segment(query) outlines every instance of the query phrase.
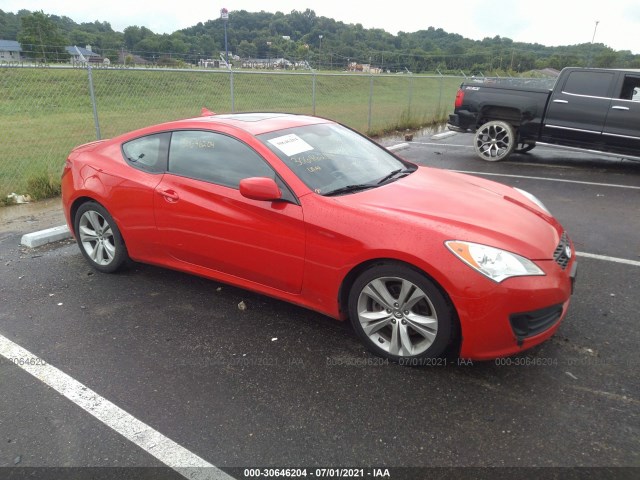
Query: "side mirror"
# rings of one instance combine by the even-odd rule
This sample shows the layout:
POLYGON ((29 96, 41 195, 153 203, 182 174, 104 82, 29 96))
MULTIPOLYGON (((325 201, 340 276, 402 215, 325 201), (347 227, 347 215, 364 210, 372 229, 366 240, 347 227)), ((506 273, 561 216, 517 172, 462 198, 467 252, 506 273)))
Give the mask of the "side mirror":
POLYGON ((239 188, 241 195, 252 200, 269 201, 281 200, 282 195, 280 190, 274 179, 265 177, 253 177, 240 180, 239 188))

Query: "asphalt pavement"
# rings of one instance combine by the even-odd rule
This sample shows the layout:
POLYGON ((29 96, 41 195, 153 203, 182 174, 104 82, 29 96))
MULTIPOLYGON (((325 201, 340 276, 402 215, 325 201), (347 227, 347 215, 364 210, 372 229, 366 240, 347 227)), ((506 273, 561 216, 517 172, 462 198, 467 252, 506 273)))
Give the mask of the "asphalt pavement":
POLYGON ((83 259, 75 243, 67 240, 31 250, 19 245, 21 236, 34 228, 60 225, 61 213, 55 201, 42 212, 4 218, 0 231, 0 336, 28 351, 33 359, 0 357, 0 476, 56 472, 53 467, 92 467, 96 470, 61 470, 62 474, 180 478, 191 475, 167 469, 153 442, 137 443, 94 413, 107 401, 118 408, 117 418, 139 420, 163 441, 173 441, 195 459, 206 461, 209 479, 225 472, 233 478, 268 478, 276 475, 267 468, 289 468, 289 475, 330 476, 323 469, 352 466, 351 476, 395 478, 475 478, 487 473, 493 478, 530 478, 533 472, 541 478, 637 478, 640 474, 640 374, 638 315, 640 300, 640 163, 565 152, 542 147, 499 163, 484 163, 474 157, 470 136, 461 134, 440 138, 427 131, 406 143, 401 137, 382 140, 389 147, 407 143, 395 152, 416 163, 467 172, 527 190, 539 197, 568 230, 578 249, 579 274, 569 314, 552 340, 521 355, 489 362, 462 362, 450 359, 421 369, 390 364, 365 352, 349 325, 285 303, 216 282, 139 263, 117 275, 96 274, 83 259), (41 381, 20 367, 19 362, 44 361, 92 393, 95 405, 82 408, 48 384, 53 372, 41 381))

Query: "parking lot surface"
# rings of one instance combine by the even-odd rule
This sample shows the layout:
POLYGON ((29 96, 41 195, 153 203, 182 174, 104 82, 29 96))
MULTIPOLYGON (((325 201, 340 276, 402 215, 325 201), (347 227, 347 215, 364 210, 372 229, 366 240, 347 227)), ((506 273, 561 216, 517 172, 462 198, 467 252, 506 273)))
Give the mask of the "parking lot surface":
MULTIPOLYGON (((485 163, 475 158, 469 135, 434 136, 427 131, 410 142, 389 137, 382 142, 404 158, 425 165, 466 172, 527 190, 539 197, 566 228, 578 249, 579 274, 569 314, 553 340, 515 357, 487 362, 439 361, 431 367, 411 368, 390 364, 365 352, 349 325, 294 306, 230 286, 160 268, 137 264, 119 275, 94 273, 71 240, 31 250, 19 246, 19 240, 39 222, 7 221, 0 231, 0 335, 39 359, 95 394, 95 407, 82 407, 21 367, 31 359, 0 356, 0 476, 17 469, 36 467, 165 467, 168 461, 157 455, 157 444, 170 440, 210 467, 200 478, 251 478, 249 469, 305 467, 315 477, 319 468, 361 467, 365 477, 374 478, 374 468, 391 468, 388 478, 459 478, 470 473, 461 467, 513 467, 524 476, 527 468, 549 467, 579 470, 536 470, 537 474, 555 473, 615 478, 637 478, 640 473, 640 374, 638 313, 640 308, 640 163, 556 150, 541 146, 501 163, 485 163), (118 408, 119 419, 136 419, 160 436, 158 442, 136 443, 97 415, 105 399, 118 408)), ((148 470, 172 479, 196 474, 178 470, 148 470)), ((54 206, 43 218, 53 222, 62 218, 54 206)), ((97 470, 107 476, 117 470, 97 470)))

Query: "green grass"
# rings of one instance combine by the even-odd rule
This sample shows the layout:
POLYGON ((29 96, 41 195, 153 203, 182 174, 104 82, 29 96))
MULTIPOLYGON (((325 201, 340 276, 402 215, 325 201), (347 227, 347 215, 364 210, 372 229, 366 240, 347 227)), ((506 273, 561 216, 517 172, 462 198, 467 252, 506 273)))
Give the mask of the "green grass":
POLYGON ((51 173, 42 172, 38 174, 31 175, 27 180, 27 190, 33 199, 40 200, 57 196, 61 194, 60 182, 59 178, 55 177, 51 173))
MULTIPOLYGON (((417 128, 444 120, 445 114, 451 110, 460 79, 453 77, 338 75, 315 75, 315 106, 313 94, 314 76, 310 74, 289 74, 234 72, 232 79, 228 72, 192 71, 93 69, 92 73, 101 137, 108 138, 135 129, 161 122, 197 116, 203 106, 219 113, 250 111, 282 111, 317 115, 334 119, 370 135, 380 135, 390 131, 417 128), (231 99, 231 81, 233 81, 234 103, 231 99), (371 97, 371 116, 369 121, 369 101, 371 97)), ((0 68, 0 198, 5 198, 8 193, 30 194, 36 199, 59 192, 59 178, 66 156, 73 147, 97 139, 86 70, 45 68, 0 68)))

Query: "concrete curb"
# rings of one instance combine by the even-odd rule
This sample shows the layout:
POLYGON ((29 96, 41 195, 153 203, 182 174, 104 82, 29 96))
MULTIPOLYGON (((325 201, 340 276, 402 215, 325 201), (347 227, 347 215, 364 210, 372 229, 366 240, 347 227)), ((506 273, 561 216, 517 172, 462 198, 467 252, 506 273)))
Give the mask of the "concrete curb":
POLYGON ((21 245, 32 248, 67 239, 72 237, 67 225, 63 225, 23 235, 21 239, 21 245))
POLYGON ((446 138, 453 136, 457 134, 457 132, 453 131, 446 131, 448 132, 444 132, 432 136, 432 139, 437 140, 443 139, 446 138))
POLYGON ((392 145, 388 147, 385 148, 390 151, 395 151, 404 149, 409 147, 410 146, 409 143, 399 143, 401 144, 392 145))

